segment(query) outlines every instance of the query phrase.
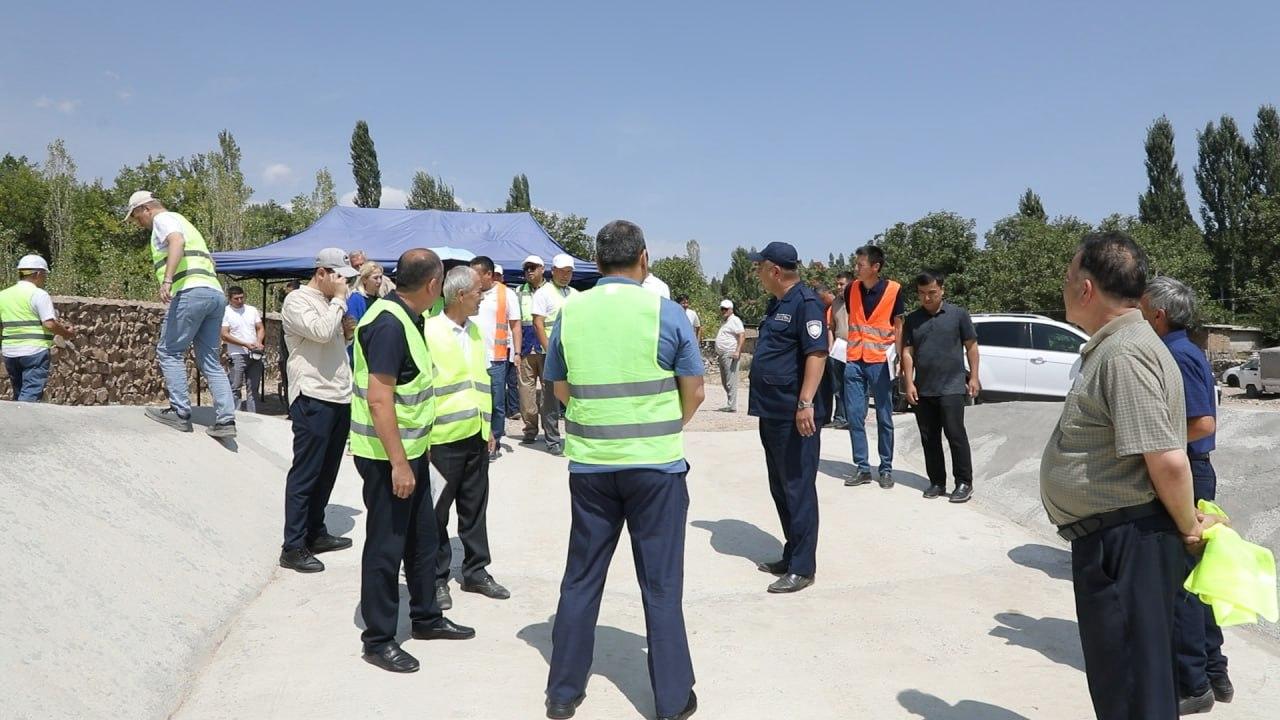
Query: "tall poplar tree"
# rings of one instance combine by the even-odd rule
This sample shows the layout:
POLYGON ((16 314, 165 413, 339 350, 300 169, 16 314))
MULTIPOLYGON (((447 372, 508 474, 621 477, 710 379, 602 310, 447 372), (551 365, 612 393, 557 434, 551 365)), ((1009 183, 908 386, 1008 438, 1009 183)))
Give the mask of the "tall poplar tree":
POLYGON ((355 125, 350 145, 352 169, 356 187, 354 202, 357 207, 368 208, 379 208, 382 189, 381 176, 375 147, 370 135, 368 124, 361 119, 355 125))
POLYGON ((1227 305, 1233 310, 1244 280, 1237 271, 1237 264, 1246 242, 1245 233, 1253 171, 1248 144, 1241 135, 1233 118, 1224 114, 1216 126, 1212 121, 1198 134, 1199 158, 1195 174, 1202 201, 1201 215, 1206 239, 1214 259, 1219 299, 1228 300, 1227 305))
POLYGON ((1193 226, 1194 222, 1186 197, 1183 176, 1176 165, 1173 128, 1167 117, 1161 116, 1148 128, 1145 146, 1148 190, 1138 198, 1140 222, 1168 231, 1174 231, 1184 227, 1193 226))
POLYGON ((1258 111, 1253 134, 1252 170, 1253 176, 1253 192, 1258 195, 1273 196, 1280 195, 1280 116, 1273 105, 1262 105, 1258 111))
POLYGON ((1021 197, 1018 204, 1018 214, 1023 217, 1041 221, 1047 221, 1047 215, 1043 206, 1041 199, 1031 188, 1027 188, 1025 192, 1021 197))
POLYGON ((504 209, 507 212, 529 212, 532 208, 528 177, 522 173, 513 178, 512 185, 509 191, 509 196, 504 209))

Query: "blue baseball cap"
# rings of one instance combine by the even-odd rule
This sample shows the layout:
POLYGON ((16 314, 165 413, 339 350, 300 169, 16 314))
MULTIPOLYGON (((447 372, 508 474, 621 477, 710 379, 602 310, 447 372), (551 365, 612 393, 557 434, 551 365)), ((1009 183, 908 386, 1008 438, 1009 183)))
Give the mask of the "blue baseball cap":
POLYGON ((771 242, 760 251, 749 253, 747 259, 753 262, 768 261, 786 269, 795 269, 798 265, 798 254, 795 248, 787 242, 771 242))

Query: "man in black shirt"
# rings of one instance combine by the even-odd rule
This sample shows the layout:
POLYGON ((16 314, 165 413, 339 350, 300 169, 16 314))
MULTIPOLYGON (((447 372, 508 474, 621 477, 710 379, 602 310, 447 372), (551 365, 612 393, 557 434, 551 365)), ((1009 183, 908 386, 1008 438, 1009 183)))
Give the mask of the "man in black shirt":
POLYGON ((971 452, 964 424, 964 411, 970 397, 976 397, 980 388, 978 379, 979 355, 975 328, 966 309, 943 301, 944 277, 940 273, 925 271, 916 277, 917 292, 921 307, 906 316, 903 333, 903 376, 908 402, 914 406, 930 483, 922 496, 931 499, 945 493, 946 469, 941 440, 944 432, 950 446, 956 487, 949 499, 955 504, 969 500, 972 493, 972 471, 971 452), (969 369, 966 376, 966 356, 969 369))

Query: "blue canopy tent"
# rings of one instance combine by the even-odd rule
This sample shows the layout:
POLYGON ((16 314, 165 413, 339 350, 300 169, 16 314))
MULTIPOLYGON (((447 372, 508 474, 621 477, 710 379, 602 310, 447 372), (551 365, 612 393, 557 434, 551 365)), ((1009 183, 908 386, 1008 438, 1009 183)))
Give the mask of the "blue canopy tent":
MULTIPOLYGON (((505 279, 508 283, 522 281, 521 264, 528 255, 539 255, 550 271, 551 257, 564 251, 528 213, 490 213, 358 208, 338 206, 333 208, 303 232, 264 246, 248 250, 216 252, 214 258, 218 271, 236 278, 273 279, 310 276, 314 268, 314 259, 319 250, 328 247, 364 250, 368 258, 393 273, 399 256, 408 249, 424 247, 437 251, 444 260, 466 261, 477 255, 488 256, 503 267, 505 279)), ((595 263, 577 258, 573 281, 589 281, 599 277, 595 263)))

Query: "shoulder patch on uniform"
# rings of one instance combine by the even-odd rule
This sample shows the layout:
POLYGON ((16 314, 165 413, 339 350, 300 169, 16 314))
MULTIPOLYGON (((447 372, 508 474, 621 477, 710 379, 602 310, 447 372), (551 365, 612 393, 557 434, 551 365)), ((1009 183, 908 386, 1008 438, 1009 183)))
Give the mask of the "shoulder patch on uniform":
POLYGON ((806 323, 806 330, 811 338, 816 339, 822 334, 822 322, 817 320, 811 320, 806 323))

